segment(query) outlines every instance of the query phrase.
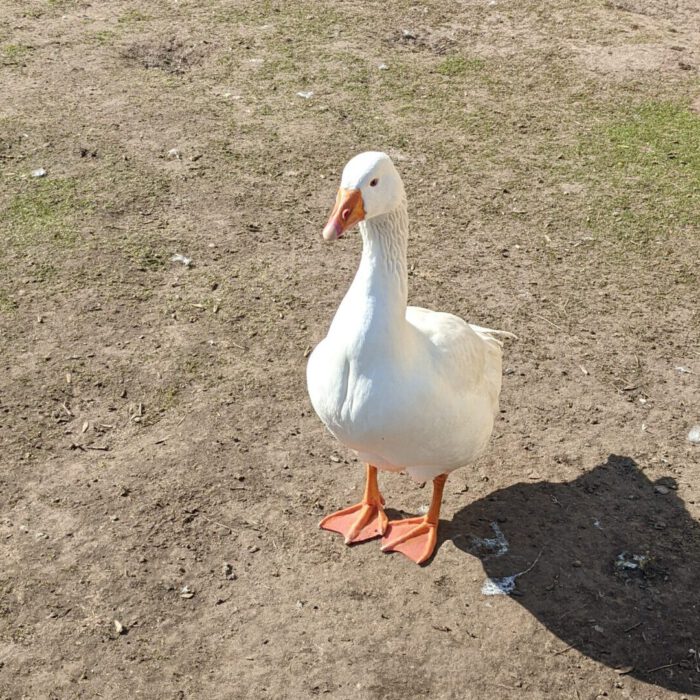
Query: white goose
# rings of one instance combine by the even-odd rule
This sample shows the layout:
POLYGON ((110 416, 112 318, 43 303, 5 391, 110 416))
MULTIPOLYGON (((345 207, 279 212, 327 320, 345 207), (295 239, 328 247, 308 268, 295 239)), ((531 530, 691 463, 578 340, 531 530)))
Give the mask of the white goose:
POLYGON ((312 405, 327 428, 342 443, 353 450, 367 466, 365 492, 361 502, 324 518, 319 527, 344 534, 347 545, 383 535, 382 551, 400 551, 419 564, 429 559, 435 547, 443 488, 449 472, 473 462, 485 448, 492 432, 501 385, 501 344, 497 337, 513 335, 470 325, 454 315, 407 306, 407 259, 408 217, 403 183, 389 156, 380 152, 365 152, 351 159, 344 169, 335 207, 323 232, 325 241, 337 240, 358 222, 364 249, 358 271, 331 324, 327 337, 315 349, 308 361, 307 382, 312 405), (425 516, 388 522, 377 482, 377 470, 405 471, 419 481, 433 480, 432 504, 425 516))

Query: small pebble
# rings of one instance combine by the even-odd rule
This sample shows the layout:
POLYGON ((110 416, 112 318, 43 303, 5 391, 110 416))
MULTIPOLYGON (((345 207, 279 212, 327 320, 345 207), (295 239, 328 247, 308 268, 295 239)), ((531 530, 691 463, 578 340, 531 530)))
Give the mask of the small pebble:
POLYGON ((669 492, 669 488, 661 484, 659 484, 655 486, 655 491, 660 494, 663 495, 667 495, 669 492))
POLYGON ((115 619, 113 622, 115 629, 116 633, 120 635, 124 635, 126 634, 128 630, 126 626, 118 620, 115 619))
POLYGON ((42 167, 31 171, 31 176, 35 178, 39 178, 44 177, 48 174, 46 169, 42 167))
POLYGON ((690 442, 696 444, 700 444, 700 425, 694 425, 690 430, 687 437, 690 442))

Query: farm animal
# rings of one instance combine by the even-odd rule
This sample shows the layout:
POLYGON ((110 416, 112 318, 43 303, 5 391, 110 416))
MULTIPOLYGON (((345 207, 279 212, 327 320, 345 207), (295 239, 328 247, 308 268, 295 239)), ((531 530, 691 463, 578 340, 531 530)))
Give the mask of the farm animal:
POLYGON ((306 382, 313 408, 330 432, 366 465, 366 484, 362 502, 324 517, 319 527, 343 534, 347 545, 382 536, 382 551, 398 551, 420 564, 429 559, 435 548, 443 489, 449 473, 474 461, 483 452, 491 435, 501 387, 501 337, 513 334, 474 326, 453 315, 407 305, 407 252, 408 226, 407 203, 402 180, 390 158, 382 152, 364 152, 351 159, 344 168, 336 202, 322 236, 327 242, 339 239, 358 223, 364 246, 359 268, 335 315, 328 333, 309 357, 306 382), (419 481, 433 481, 432 503, 424 516, 388 521, 377 480, 377 470, 404 471, 419 481))

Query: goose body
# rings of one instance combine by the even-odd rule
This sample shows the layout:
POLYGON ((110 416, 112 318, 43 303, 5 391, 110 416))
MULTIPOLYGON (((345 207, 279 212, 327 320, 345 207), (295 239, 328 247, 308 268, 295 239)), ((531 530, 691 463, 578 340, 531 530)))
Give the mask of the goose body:
POLYGON ((383 153, 363 153, 351 160, 344 170, 338 202, 324 233, 326 239, 338 238, 354 223, 358 223, 363 242, 362 258, 354 280, 336 312, 327 335, 310 356, 307 368, 308 391, 315 411, 331 433, 374 470, 405 471, 420 481, 446 477, 450 472, 473 462, 484 450, 492 432, 501 385, 501 336, 511 334, 474 326, 453 315, 407 305, 407 264, 408 216, 403 184, 390 159, 383 153))

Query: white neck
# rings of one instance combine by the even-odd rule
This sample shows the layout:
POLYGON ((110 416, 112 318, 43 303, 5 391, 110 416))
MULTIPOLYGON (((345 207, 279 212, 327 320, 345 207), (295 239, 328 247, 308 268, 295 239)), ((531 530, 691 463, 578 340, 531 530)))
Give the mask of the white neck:
POLYGON ((406 202, 404 197, 399 206, 392 212, 361 222, 359 226, 363 241, 363 250, 360 264, 352 284, 341 304, 333 324, 338 324, 338 331, 348 334, 350 322, 357 327, 357 331, 366 341, 371 337, 375 342, 392 343, 391 339, 405 327, 405 317, 407 301, 407 254, 408 218, 406 202))

